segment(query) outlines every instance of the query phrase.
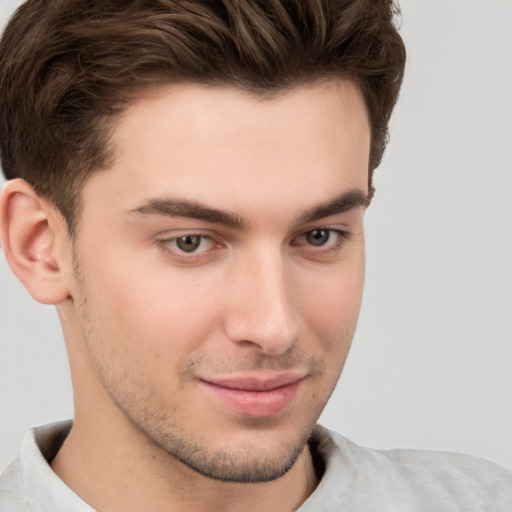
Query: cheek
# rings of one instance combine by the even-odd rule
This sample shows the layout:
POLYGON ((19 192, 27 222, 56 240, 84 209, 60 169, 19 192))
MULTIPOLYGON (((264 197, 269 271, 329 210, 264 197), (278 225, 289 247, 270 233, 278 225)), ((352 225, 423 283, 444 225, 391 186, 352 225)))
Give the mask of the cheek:
POLYGON ((338 269, 318 279, 314 282, 305 282, 302 295, 304 299, 302 308, 308 324, 325 343, 340 345, 340 340, 350 344, 357 323, 361 302, 364 278, 364 259, 360 258, 359 263, 338 269))
POLYGON ((167 270, 153 269, 146 272, 123 272, 118 268, 105 277, 105 285, 95 290, 97 309, 107 327, 112 343, 118 343, 141 355, 163 358, 167 364, 169 358, 178 359, 194 350, 212 331, 218 313, 211 287, 206 279, 188 275, 184 272, 171 272, 167 270))
POLYGON ((324 286, 317 286, 314 292, 312 286, 307 288, 308 307, 304 309, 305 322, 310 335, 309 351, 317 354, 321 365, 320 379, 316 390, 317 396, 330 396, 346 361, 355 331, 359 314, 364 276, 364 265, 353 267, 350 272, 341 271, 332 275, 324 286))
POLYGON ((151 400, 163 400, 181 386, 182 377, 190 360, 212 333, 216 323, 217 312, 213 310, 213 306, 208 289, 201 284, 195 285, 188 280, 154 278, 149 274, 124 273, 119 266, 100 276, 98 272, 94 275, 83 272, 88 278, 83 291, 86 302, 82 322, 82 326, 92 363, 104 386, 118 394, 131 396, 135 404, 150 400, 140 394, 149 389, 161 389, 151 400))

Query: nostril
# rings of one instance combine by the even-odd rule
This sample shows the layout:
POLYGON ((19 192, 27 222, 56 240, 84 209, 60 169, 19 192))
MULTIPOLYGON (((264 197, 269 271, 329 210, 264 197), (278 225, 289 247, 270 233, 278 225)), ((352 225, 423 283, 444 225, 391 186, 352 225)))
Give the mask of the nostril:
POLYGON ((258 347, 260 346, 256 343, 252 341, 246 340, 240 340, 236 342, 240 345, 240 346, 250 348, 258 347))

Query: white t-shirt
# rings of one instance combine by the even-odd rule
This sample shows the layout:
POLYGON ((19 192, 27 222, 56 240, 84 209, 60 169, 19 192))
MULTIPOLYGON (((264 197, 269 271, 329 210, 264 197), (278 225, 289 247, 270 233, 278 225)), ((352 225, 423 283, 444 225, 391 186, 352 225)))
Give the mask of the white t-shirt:
MULTIPOLYGON (((452 453, 412 450, 393 450, 379 451, 358 446, 340 435, 318 426, 311 437, 310 443, 315 464, 323 473, 317 488, 297 511, 302 512, 512 512, 512 471, 474 457, 452 453)), ((62 422, 30 430, 25 436, 19 458, 8 467, 0 478, 0 512, 95 512, 80 498, 52 471, 48 461, 54 457, 71 428, 71 422, 62 422)))
POLYGON ((316 490, 297 511, 302 512, 494 512, 512 512, 512 471, 476 457, 456 453, 406 449, 376 450, 359 446, 338 434, 317 426, 311 439, 312 448, 325 462, 326 466, 324 474, 316 490))

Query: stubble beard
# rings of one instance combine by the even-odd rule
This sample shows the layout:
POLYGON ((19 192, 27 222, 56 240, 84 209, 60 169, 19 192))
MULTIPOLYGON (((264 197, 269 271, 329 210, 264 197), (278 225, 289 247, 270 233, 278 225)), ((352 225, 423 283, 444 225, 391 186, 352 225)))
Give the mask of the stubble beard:
POLYGON ((185 438, 174 432, 154 432, 142 431, 140 425, 136 425, 149 441, 170 456, 188 468, 208 478, 218 481, 236 483, 259 483, 273 481, 285 475, 293 466, 305 448, 313 427, 304 430, 297 438, 281 448, 279 453, 271 455, 262 455, 254 446, 238 447, 232 450, 224 449, 212 451, 205 442, 201 444, 195 442, 189 437, 185 438))
MULTIPOLYGON (((179 405, 174 411, 169 411, 156 399, 149 396, 127 393, 127 389, 132 388, 137 378, 128 385, 123 381, 113 382, 106 376, 107 369, 99 369, 98 374, 111 400, 131 425, 157 453, 167 456, 199 474, 216 481, 247 484, 273 481, 285 475, 293 466, 306 447, 317 420, 326 403, 316 404, 316 412, 304 411, 310 418, 308 422, 303 422, 292 438, 287 437, 279 447, 270 450, 249 440, 245 445, 236 445, 219 448, 211 447, 215 440, 209 440, 208 433, 204 436, 187 430, 180 421, 179 405)), ((263 432, 279 428, 279 418, 247 418, 240 423, 242 428, 257 435, 263 432)), ((204 418, 197 417, 199 425, 204 418)), ((135 385, 140 390, 144 387, 135 385)))
MULTIPOLYGON (((157 452, 165 455, 204 476, 221 482, 244 483, 257 483, 273 481, 285 475, 293 466, 306 447, 319 416, 330 396, 325 399, 325 403, 316 406, 317 410, 311 417, 311 411, 304 412, 310 416, 308 423, 304 422, 293 438, 287 438, 277 449, 269 450, 264 446, 249 442, 245 445, 229 446, 220 449, 212 447, 212 442, 208 440, 208 436, 203 437, 185 430, 173 413, 164 413, 157 403, 147 397, 131 397, 109 386, 102 371, 101 378, 111 399, 129 422, 157 452)), ((248 433, 272 430, 272 422, 278 428, 279 420, 270 418, 252 418, 247 420, 243 426, 248 433)), ((197 421, 203 421, 200 416, 197 421)))
MULTIPOLYGON (((227 448, 212 450, 207 439, 195 439, 179 421, 177 411, 168 411, 164 404, 146 383, 146 377, 142 371, 135 371, 127 365, 123 367, 115 353, 107 353, 107 344, 103 343, 101 322, 97 322, 89 309, 82 275, 77 264, 75 268, 75 274, 81 293, 77 304, 84 337, 87 341, 90 357, 102 386, 113 403, 131 425, 154 448, 203 476, 222 482, 243 483, 253 483, 273 481, 285 475, 293 466, 303 451, 322 411, 335 388, 343 365, 340 368, 338 374, 324 400, 305 412, 309 417, 309 421, 303 423, 293 439, 286 439, 286 444, 281 446, 278 452, 270 454, 249 443, 231 450, 227 448)), ((264 430, 280 420, 275 418, 247 418, 245 427, 254 431, 264 430)), ((280 368, 292 367, 299 356, 292 355, 287 363, 279 364, 280 368)), ((312 373, 323 371, 322 361, 314 361, 312 373)))

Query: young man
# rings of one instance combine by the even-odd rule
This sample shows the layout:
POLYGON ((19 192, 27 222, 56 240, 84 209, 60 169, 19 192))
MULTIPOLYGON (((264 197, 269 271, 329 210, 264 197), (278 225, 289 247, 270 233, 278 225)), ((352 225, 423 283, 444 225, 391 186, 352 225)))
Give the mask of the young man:
POLYGON ((27 433, 19 458, 0 479, 0 511, 263 510, 267 511, 512 510, 512 476, 508 471, 470 457, 427 452, 395 451, 384 453, 363 449, 315 424, 336 383, 348 353, 358 315, 364 272, 363 214, 372 197, 372 175, 384 150, 387 126, 403 75, 404 49, 393 23, 391 2, 249 1, 31 1, 24 4, 9 24, 0 46, 0 137, 3 170, 8 180, 1 195, 2 243, 12 269, 37 301, 57 306, 66 341, 74 387, 75 413, 73 423, 50 425, 27 433))

